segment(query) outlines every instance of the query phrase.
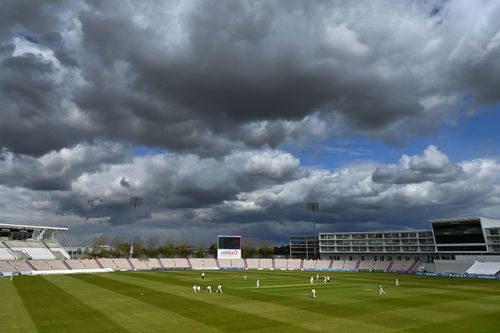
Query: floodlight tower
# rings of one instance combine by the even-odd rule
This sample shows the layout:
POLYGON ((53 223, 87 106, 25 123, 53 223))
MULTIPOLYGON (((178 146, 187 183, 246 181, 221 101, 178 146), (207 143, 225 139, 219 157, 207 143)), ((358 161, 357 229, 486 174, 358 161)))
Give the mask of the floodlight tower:
POLYGON ((129 257, 131 258, 133 257, 134 247, 134 224, 136 221, 136 209, 140 207, 142 205, 143 197, 139 197, 135 196, 137 197, 131 197, 130 200, 130 205, 133 209, 132 220, 132 230, 131 241, 129 257))
MULTIPOLYGON (((313 232, 313 236, 317 237, 316 236, 316 231, 315 218, 315 214, 319 209, 319 203, 317 202, 308 202, 307 205, 307 209, 312 212, 312 216, 313 232)), ((314 255, 316 258, 316 246, 314 243, 314 255)), ((306 248, 307 246, 307 235, 306 237, 306 248)))

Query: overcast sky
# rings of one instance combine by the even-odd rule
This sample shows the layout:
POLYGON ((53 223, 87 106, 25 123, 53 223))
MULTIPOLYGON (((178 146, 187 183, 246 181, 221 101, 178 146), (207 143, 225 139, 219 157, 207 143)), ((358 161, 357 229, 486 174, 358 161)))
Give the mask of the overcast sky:
POLYGON ((101 232, 108 237, 129 237, 131 230, 130 195, 145 198, 137 214, 136 230, 144 240, 154 235, 163 240, 212 243, 218 234, 241 234, 247 239, 286 243, 289 235, 311 233, 313 216, 306 208, 306 202, 318 201, 321 209, 314 217, 319 231, 382 230, 429 228, 428 219, 475 215, 500 218, 500 1, 389 1, 219 1, 35 1, 5 0, 0 2, 0 221, 6 223, 39 224, 70 227, 67 236, 71 244, 84 244, 92 234, 101 232))

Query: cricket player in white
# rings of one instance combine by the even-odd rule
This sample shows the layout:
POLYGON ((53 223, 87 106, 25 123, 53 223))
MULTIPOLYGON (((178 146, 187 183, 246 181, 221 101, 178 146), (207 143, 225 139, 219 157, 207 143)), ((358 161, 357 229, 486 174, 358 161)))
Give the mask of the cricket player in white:
POLYGON ((385 294, 385 292, 381 284, 379 284, 379 295, 385 294))
POLYGON ((194 285, 192 288, 193 292, 196 293, 197 293, 197 285, 194 285))
POLYGON ((260 286, 260 279, 257 279, 256 284, 256 288, 259 288, 260 286))
POLYGON ((327 278, 325 275, 324 280, 324 284, 328 283, 327 282, 327 278))
POLYGON ((201 277, 203 279, 205 279, 205 274, 206 273, 202 272, 201 277))
POLYGON ((210 293, 211 295, 212 291, 211 286, 207 286, 206 289, 207 293, 210 293))
POLYGON ((310 284, 314 284, 314 276, 311 276, 310 280, 310 284))
POLYGON ((315 298, 316 298, 316 291, 313 287, 312 292, 312 297, 315 298))
POLYGON ((200 292, 201 288, 202 287, 198 285, 196 288, 198 294, 200 292))
POLYGON ((398 278, 396 278, 395 281, 395 286, 398 287, 400 286, 398 278))
POLYGON ((218 285, 217 288, 216 293, 222 293, 222 285, 218 285))

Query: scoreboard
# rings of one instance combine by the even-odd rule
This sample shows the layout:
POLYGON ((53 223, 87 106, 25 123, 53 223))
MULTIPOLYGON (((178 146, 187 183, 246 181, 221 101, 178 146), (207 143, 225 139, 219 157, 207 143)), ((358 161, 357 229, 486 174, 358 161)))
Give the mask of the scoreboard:
POLYGON ((217 259, 241 259, 242 240, 241 236, 235 236, 219 235, 217 243, 217 259))

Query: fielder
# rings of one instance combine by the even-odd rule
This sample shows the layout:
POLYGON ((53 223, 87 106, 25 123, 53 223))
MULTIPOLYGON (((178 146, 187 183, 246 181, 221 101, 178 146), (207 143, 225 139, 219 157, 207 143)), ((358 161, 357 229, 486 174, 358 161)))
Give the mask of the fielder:
POLYGON ((398 278, 396 278, 395 281, 395 286, 398 287, 400 286, 398 278))
POLYGON ((260 279, 257 279, 256 284, 256 288, 259 288, 260 286, 260 279))
POLYGON ((312 291, 312 297, 315 298, 316 298, 316 291, 314 288, 310 291, 312 291))
POLYGON ((382 285, 380 283, 379 286, 379 295, 382 295, 386 293, 384 290, 382 285))
POLYGON ((196 286, 197 293, 199 293, 201 290, 201 286, 197 285, 199 286, 196 286))
POLYGON ((310 284, 314 284, 314 276, 311 276, 310 280, 310 284))
POLYGON ((212 292, 211 286, 207 286, 206 288, 206 292, 211 294, 212 292))
POLYGON ((197 285, 194 285, 192 288, 193 292, 196 293, 197 293, 197 285))
POLYGON ((219 284, 217 287, 216 293, 221 293, 222 295, 222 285, 219 284))

